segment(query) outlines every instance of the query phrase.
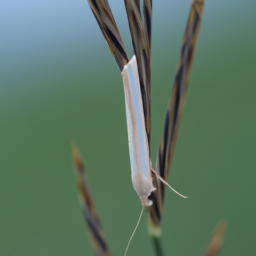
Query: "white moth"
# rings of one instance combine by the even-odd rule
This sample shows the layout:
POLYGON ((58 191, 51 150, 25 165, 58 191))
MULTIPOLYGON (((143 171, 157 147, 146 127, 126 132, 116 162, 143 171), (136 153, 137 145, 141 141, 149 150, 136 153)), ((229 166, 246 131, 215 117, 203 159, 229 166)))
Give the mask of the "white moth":
POLYGON ((187 198, 179 193, 175 190, 152 169, 152 166, 149 151, 149 147, 146 132, 145 123, 142 100, 140 86, 137 64, 136 58, 137 57, 133 56, 129 63, 125 65, 122 74, 124 87, 125 97, 126 114, 128 135, 131 170, 132 180, 133 186, 139 197, 141 201, 143 207, 147 207, 152 205, 152 201, 148 199, 148 198, 155 189, 152 183, 152 172, 156 175, 158 179, 166 185, 170 187, 174 192, 183 197, 187 198))
POLYGON ((128 134, 129 148, 130 159, 132 180, 133 186, 139 197, 143 206, 146 207, 152 205, 152 201, 148 199, 148 198, 155 189, 152 183, 151 164, 148 142, 146 132, 143 108, 140 85, 137 64, 136 58, 137 57, 133 56, 129 63, 125 65, 122 74, 124 87, 125 97, 126 114, 128 134))

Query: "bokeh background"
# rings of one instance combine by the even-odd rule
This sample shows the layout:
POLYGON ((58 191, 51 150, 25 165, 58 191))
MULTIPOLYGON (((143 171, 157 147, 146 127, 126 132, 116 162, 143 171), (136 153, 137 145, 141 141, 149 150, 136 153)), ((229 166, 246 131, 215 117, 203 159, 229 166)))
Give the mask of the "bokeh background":
MULTIPOLYGON (((121 76, 116 64, 108 49, 86 0, 69 1, 65 0, 0 0, 0 242, 0 255, 6 256, 85 255, 93 255, 86 228, 77 198, 75 178, 71 156, 70 141, 75 141, 81 150, 96 205, 113 255, 122 255, 139 216, 141 204, 131 184, 123 88, 121 76)), ((186 102, 170 176, 169 183, 181 193, 190 196, 186 201, 167 189, 163 221, 163 242, 166 255, 197 255, 206 243, 216 223, 222 219, 227 221, 228 227, 225 241, 221 255, 252 255, 255 251, 255 238, 256 220, 255 194, 256 162, 255 151, 256 135, 255 102, 256 88, 256 49, 256 0, 206 0, 205 9, 186 102)), ((166 108, 171 89, 191 0, 153 1, 152 92, 152 159, 154 164, 166 108)), ((131 244, 128 255, 155 255, 146 228, 146 213, 131 244)), ((109 0, 111 6, 129 55, 132 56, 132 48, 123 1, 109 0)))

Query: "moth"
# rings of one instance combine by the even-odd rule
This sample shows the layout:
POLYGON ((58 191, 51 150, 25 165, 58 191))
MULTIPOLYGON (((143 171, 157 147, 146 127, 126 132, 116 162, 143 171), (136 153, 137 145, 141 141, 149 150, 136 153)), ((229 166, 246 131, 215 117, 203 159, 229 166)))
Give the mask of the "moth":
POLYGON ((149 198, 152 192, 156 190, 152 182, 152 173, 165 183, 157 173, 153 170, 149 152, 149 148, 146 131, 145 122, 139 78, 136 58, 137 57, 133 56, 129 63, 125 66, 122 72, 125 96, 125 100, 126 114, 128 135, 131 172, 133 186, 139 197, 141 201, 143 207, 147 207, 152 205, 152 201, 149 198))
POLYGON ((139 79, 136 57, 134 55, 131 60, 124 68, 122 72, 123 81, 124 85, 125 99, 126 114, 128 135, 130 159, 132 180, 134 188, 140 198, 141 202, 144 207, 152 205, 152 202, 148 198, 155 189, 152 183, 151 166, 150 167, 149 148, 146 133, 144 116, 139 79))

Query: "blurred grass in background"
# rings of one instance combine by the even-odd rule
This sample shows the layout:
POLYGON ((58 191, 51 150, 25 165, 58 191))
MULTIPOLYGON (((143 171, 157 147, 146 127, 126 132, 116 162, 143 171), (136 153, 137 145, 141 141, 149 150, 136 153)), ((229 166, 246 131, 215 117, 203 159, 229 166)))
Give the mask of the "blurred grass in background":
MULTIPOLYGON (((141 207, 131 183, 123 88, 121 76, 90 10, 86 0, 60 1, 3 0, 0 4, 0 221, 0 255, 38 255, 93 255, 77 196, 70 146, 70 140, 76 141, 83 156, 96 205, 113 255, 122 255, 137 220, 141 207)), ((256 139, 255 98, 256 64, 255 1, 207 0, 206 4, 182 122, 169 181, 172 186, 180 192, 190 197, 186 201, 167 189, 163 224, 163 239, 165 250, 170 255, 197 255, 208 239, 217 221, 224 218, 228 224, 226 238, 221 255, 240 255, 253 253, 256 224, 255 191, 256 168, 255 147, 256 139)), ((191 1, 187 0, 175 1, 153 1, 152 92, 152 158, 154 162, 162 128, 167 102, 170 94, 183 35, 191 1)), ((129 250, 129 255, 153 255, 154 252, 146 231, 145 214, 129 250)), ((110 4, 129 53, 132 57, 131 41, 123 2, 111 0, 110 4)))

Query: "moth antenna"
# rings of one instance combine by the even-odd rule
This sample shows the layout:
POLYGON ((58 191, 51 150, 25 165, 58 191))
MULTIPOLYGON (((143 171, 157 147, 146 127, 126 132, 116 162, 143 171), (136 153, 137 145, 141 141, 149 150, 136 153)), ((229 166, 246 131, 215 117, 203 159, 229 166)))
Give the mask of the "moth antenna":
POLYGON ((174 189, 160 176, 155 170, 151 168, 151 170, 157 177, 160 181, 166 185, 177 194, 182 197, 185 198, 189 198, 181 194, 174 189))
POLYGON ((142 207, 142 212, 141 210, 140 216, 137 223, 135 228, 130 238, 125 252, 124 256, 126 256, 130 243, 137 229, 141 219, 143 213, 144 207, 142 207))

